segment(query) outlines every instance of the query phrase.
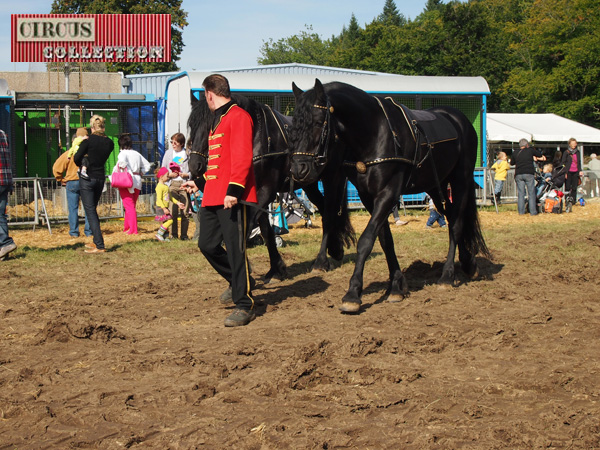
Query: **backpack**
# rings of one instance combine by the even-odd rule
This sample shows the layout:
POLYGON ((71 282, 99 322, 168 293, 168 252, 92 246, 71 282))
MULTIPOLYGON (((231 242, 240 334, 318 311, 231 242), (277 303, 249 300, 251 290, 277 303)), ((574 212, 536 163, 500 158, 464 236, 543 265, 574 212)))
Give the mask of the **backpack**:
POLYGON ((554 213, 558 214, 562 213, 563 207, 562 198, 555 197, 553 198, 549 197, 545 199, 544 206, 544 212, 547 213, 554 213))

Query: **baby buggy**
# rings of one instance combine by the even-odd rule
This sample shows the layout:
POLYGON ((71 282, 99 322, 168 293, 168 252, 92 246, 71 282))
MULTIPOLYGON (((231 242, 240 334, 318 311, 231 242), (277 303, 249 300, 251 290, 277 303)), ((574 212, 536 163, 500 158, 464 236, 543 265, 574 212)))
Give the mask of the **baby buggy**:
MULTIPOLYGON (((535 178, 536 184, 536 204, 538 212, 555 213, 562 213, 563 209, 563 200, 564 194, 560 188, 564 183, 564 177, 561 178, 560 167, 553 170, 550 176, 546 176, 538 170, 536 170, 535 178)), ((569 212, 572 207, 572 201, 567 195, 565 198, 565 211, 569 212)), ((528 208, 528 200, 526 200, 526 211, 528 208)))
MULTIPOLYGON (((564 185, 568 169, 564 165, 559 165, 553 169, 552 174, 552 182, 556 191, 564 185)), ((572 208, 575 202, 575 197, 576 193, 569 191, 564 193, 565 212, 570 213, 572 210, 572 208)))
MULTIPOLYGON (((269 205, 269 219, 274 231, 276 246, 281 248, 286 244, 281 236, 289 233, 288 225, 297 223, 301 220, 305 220, 305 227, 312 227, 311 215, 314 214, 308 202, 304 200, 295 192, 289 193, 278 193, 275 201, 269 205)), ((264 244, 264 240, 261 234, 259 226, 251 230, 248 242, 250 247, 264 244)))
MULTIPOLYGON (((560 197, 556 194, 562 184, 559 179, 555 176, 555 171, 550 174, 544 174, 538 169, 536 169, 535 178, 536 186, 535 190, 536 194, 536 208, 538 212, 550 212, 545 210, 545 202, 548 197, 553 198, 561 198, 561 201, 560 209, 562 213, 562 199, 563 193, 560 191, 560 197)), ((525 199, 525 210, 529 210, 529 199, 525 199)))

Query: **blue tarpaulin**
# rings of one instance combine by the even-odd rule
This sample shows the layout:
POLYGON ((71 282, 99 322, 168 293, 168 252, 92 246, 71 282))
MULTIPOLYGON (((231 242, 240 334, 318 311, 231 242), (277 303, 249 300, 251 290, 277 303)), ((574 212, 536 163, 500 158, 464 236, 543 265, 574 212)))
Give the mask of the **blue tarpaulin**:
POLYGON ((158 127, 157 131, 158 135, 158 144, 159 162, 162 161, 165 151, 165 143, 166 107, 166 103, 165 99, 157 99, 157 117, 158 127))

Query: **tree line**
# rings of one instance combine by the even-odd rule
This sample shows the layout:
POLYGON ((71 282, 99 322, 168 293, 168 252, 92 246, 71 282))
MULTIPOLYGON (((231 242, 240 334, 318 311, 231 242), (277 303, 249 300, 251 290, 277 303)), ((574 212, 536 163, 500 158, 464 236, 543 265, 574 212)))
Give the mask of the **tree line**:
POLYGON ((260 49, 259 64, 302 63, 418 76, 483 76, 492 90, 487 105, 490 112, 553 113, 600 129, 600 11, 597 0, 474 0, 464 1, 452 0, 445 4, 440 0, 428 0, 423 12, 413 20, 407 19, 397 8, 393 0, 386 0, 381 14, 362 28, 353 14, 339 34, 324 40, 309 26, 298 34, 277 40, 269 39, 260 49))
MULTIPOLYGON (((385 0, 382 13, 361 28, 353 14, 338 35, 324 39, 309 26, 298 34, 277 40, 268 39, 259 50, 258 64, 302 63, 409 75, 432 76, 483 76, 492 90, 488 102, 488 111, 496 112, 554 113, 600 129, 600 10, 597 0, 454 0, 444 3, 440 0, 428 0, 424 9, 414 20, 407 19, 398 9, 393 0, 385 0)), ((168 63, 106 63, 108 71, 121 71, 126 74, 163 72, 178 70, 177 63, 183 50, 182 30, 187 24, 187 13, 182 8, 182 0, 150 0, 142 2, 71 0, 53 0, 50 13, 169 13, 172 21, 172 61, 168 63)))

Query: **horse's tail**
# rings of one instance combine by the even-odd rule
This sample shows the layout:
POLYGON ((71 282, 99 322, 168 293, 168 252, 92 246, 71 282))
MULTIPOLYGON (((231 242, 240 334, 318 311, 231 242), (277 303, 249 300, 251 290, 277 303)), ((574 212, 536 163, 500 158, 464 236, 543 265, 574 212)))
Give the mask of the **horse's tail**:
POLYGON ((475 181, 471 180, 471 186, 467 189, 468 193, 467 204, 464 212, 463 231, 463 237, 466 248, 472 255, 481 254, 487 258, 491 258, 491 253, 485 241, 482 231, 477 206, 475 188, 475 181))
POLYGON ((477 205, 474 172, 476 162, 478 143, 478 138, 475 130, 466 116, 461 112, 451 107, 441 107, 443 113, 455 126, 457 130, 461 130, 462 141, 459 145, 463 152, 459 159, 459 165, 456 172, 457 177, 451 185, 456 184, 459 191, 466 189, 465 195, 466 199, 465 203, 460 207, 459 219, 462 223, 462 233, 460 239, 464 244, 466 250, 473 256, 480 254, 491 259, 491 254, 483 236, 477 205))
POLYGON ((339 209, 333 211, 324 212, 331 215, 333 225, 328 238, 327 249, 330 256, 337 260, 341 260, 344 252, 344 248, 349 248, 357 243, 356 233, 351 223, 347 205, 347 197, 345 194, 339 209))
POLYGON ((336 215, 336 237, 339 241, 345 248, 349 248, 357 243, 356 233, 351 223, 347 205, 347 195, 344 199, 341 210, 340 209, 340 214, 336 215))

